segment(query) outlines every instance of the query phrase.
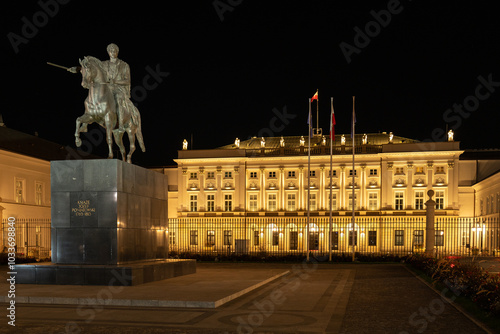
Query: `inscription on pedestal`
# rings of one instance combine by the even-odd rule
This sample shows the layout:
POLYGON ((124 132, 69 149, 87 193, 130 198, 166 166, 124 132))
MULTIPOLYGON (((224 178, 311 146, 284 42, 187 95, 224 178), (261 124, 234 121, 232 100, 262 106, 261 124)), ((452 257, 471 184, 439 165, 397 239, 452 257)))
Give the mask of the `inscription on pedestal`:
POLYGON ((79 217, 83 217, 84 216, 89 217, 95 214, 96 212, 96 208, 92 206, 90 200, 81 200, 77 201, 77 207, 72 207, 71 209, 71 213, 75 216, 79 217))
POLYGON ((97 217, 98 211, 97 209, 98 205, 97 196, 98 196, 96 192, 83 192, 79 193, 74 193, 70 195, 70 221, 72 226, 97 226, 98 221, 97 217))

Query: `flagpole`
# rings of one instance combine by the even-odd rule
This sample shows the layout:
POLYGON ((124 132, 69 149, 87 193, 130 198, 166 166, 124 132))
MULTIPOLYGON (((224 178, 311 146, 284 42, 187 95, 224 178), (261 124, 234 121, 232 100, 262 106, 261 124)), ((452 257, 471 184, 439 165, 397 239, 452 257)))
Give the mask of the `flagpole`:
POLYGON ((333 153, 333 140, 332 136, 333 124, 333 97, 331 97, 331 105, 330 126, 330 210, 329 231, 329 259, 330 263, 332 260, 332 206, 333 202, 332 185, 332 179, 333 153))
POLYGON ((317 97, 317 100, 316 98, 317 106, 317 123, 316 134, 319 134, 319 94, 318 90, 319 92, 318 88, 316 93, 317 97))
POLYGON ((352 261, 355 262, 355 201, 355 163, 355 96, 353 96, 353 101, 352 124, 352 261))
POLYGON ((307 181, 308 179, 307 186, 307 215, 306 236, 306 260, 309 261, 309 236, 310 214, 310 162, 311 140, 311 128, 312 124, 311 105, 311 99, 308 99, 309 103, 309 127, 308 132, 309 130, 308 137, 308 164, 307 181))

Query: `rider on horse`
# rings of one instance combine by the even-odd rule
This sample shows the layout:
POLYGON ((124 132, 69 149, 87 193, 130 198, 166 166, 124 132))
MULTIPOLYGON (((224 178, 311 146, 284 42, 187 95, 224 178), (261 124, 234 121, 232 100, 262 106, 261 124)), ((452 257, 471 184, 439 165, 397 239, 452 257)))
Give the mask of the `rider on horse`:
POLYGON ((81 144, 79 133, 87 131, 87 125, 96 122, 106 129, 106 134, 109 150, 108 158, 113 158, 112 147, 113 137, 120 150, 123 159, 131 164, 131 157, 135 149, 135 140, 137 139, 142 151, 145 152, 145 148, 141 128, 141 120, 140 113, 130 99, 130 70, 127 63, 117 58, 119 48, 114 43, 107 46, 110 61, 101 61, 94 57, 88 56, 80 60, 81 68, 74 67, 67 70, 73 73, 82 72, 82 86, 90 91, 85 103, 85 113, 76 119, 75 142, 78 148, 81 144), (127 155, 122 140, 124 133, 128 134, 130 149, 127 155))
MULTIPOLYGON (((106 72, 107 77, 107 81, 110 85, 111 90, 115 99, 119 125, 119 129, 123 129, 124 117, 125 114, 133 114, 132 107, 134 106, 130 100, 130 69, 127 63, 117 58, 119 50, 118 45, 112 43, 107 46, 107 50, 110 60, 102 61, 103 68, 106 72), (130 112, 121 112, 127 110, 130 112)), ((73 67, 68 69, 69 72, 75 73, 79 72, 79 67, 73 67)), ((83 124, 85 128, 81 131, 86 132, 86 124, 83 124)))

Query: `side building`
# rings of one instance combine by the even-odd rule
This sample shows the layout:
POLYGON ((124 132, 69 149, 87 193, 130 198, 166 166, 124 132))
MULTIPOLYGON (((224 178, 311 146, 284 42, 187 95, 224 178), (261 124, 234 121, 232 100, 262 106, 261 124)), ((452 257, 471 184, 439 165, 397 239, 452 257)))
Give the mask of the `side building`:
POLYGON ((493 210, 490 197, 490 210, 498 213, 485 217, 478 212, 476 202, 478 165, 473 158, 461 159, 463 152, 458 141, 436 142, 422 142, 385 133, 355 136, 355 163, 353 168, 352 142, 349 136, 337 135, 333 144, 332 167, 330 169, 330 138, 322 136, 312 137, 310 152, 305 138, 297 137, 254 138, 211 150, 182 150, 178 152, 177 166, 158 170, 169 175, 170 250, 179 253, 226 254, 239 253, 289 255, 311 251, 319 254, 351 252, 354 247, 356 252, 380 254, 390 253, 404 255, 425 250, 425 202, 429 199, 427 191, 433 189, 436 206, 436 251, 441 254, 469 254, 473 252, 491 254, 499 248, 498 203, 493 210), (353 227, 352 218, 353 205, 355 214, 353 227), (332 219, 330 219, 330 202, 332 206, 332 219))
MULTIPOLYGON (((0 217, 2 238, 0 246, 3 254, 8 246, 9 220, 14 223, 16 243, 17 257, 34 257, 38 259, 50 258, 51 242, 51 202, 50 161, 81 158, 76 151, 70 148, 0 125, 0 217)), ((88 155, 88 159, 97 157, 88 155)))

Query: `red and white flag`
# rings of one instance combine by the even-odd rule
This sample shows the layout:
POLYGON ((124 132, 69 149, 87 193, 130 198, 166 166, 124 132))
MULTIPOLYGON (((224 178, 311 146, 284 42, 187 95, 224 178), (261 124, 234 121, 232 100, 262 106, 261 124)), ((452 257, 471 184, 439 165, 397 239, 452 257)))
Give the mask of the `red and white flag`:
POLYGON ((311 99, 311 102, 314 100, 318 101, 318 89, 311 99))

